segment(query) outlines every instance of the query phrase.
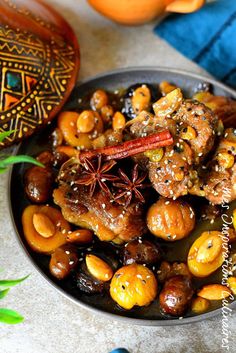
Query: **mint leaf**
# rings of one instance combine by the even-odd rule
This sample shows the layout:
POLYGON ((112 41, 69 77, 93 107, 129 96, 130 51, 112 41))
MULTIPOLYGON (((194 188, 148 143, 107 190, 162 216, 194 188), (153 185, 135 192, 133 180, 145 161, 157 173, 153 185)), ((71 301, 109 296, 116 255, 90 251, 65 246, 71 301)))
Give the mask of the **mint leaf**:
POLYGON ((32 157, 30 156, 20 155, 16 155, 18 156, 9 156, 1 160, 0 161, 0 173, 2 168, 3 169, 10 165, 18 163, 22 163, 24 162, 29 163, 42 167, 44 167, 44 165, 32 157))
POLYGON ((23 321, 24 320, 23 316, 22 316, 17 312, 10 309, 0 308, 0 322, 8 324, 17 324, 23 321))
POLYGON ((0 143, 7 137, 11 135, 12 133, 16 131, 17 130, 8 130, 10 131, 1 132, 0 135, 0 143))
POLYGON ((13 280, 0 280, 0 287, 6 287, 4 288, 12 287, 22 282, 30 276, 28 275, 24 277, 19 279, 13 280))
POLYGON ((2 299, 6 296, 10 289, 8 287, 7 289, 1 290, 0 291, 0 299, 2 299))

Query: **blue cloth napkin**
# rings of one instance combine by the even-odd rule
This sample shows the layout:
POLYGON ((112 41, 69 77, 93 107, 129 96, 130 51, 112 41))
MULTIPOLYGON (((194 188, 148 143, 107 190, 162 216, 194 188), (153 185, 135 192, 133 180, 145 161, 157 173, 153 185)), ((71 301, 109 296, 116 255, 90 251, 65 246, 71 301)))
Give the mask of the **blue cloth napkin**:
POLYGON ((236 87, 236 0, 216 0, 218 1, 208 3, 201 9, 195 13, 187 14, 170 15, 154 29, 155 33, 168 42, 175 48, 190 59, 194 61, 226 84, 236 87))

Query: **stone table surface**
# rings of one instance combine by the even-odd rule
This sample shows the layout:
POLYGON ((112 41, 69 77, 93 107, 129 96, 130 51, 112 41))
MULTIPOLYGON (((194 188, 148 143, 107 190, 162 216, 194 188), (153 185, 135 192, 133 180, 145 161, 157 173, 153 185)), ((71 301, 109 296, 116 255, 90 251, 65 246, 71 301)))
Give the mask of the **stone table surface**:
MULTIPOLYGON (((197 353, 217 353, 225 351, 221 348, 222 316, 190 325, 154 328, 129 325, 106 318, 101 315, 95 315, 73 304, 52 288, 36 271, 24 254, 16 240, 8 212, 7 199, 7 185, 8 175, 3 175, 0 180, 0 235, 1 239, 0 254, 0 267, 5 269, 1 276, 18 277, 31 273, 30 278, 18 287, 13 288, 8 296, 0 304, 16 309, 25 316, 25 322, 19 325, 12 326, 0 325, 0 352, 5 353, 107 353, 116 347, 126 347, 133 353, 197 353)), ((122 67, 153 65, 184 69, 198 74, 204 71, 185 58, 152 33, 154 22, 141 27, 122 27, 105 19, 93 11, 84 0, 50 0, 49 2, 65 17, 75 30, 80 43, 82 64, 79 79, 81 80, 105 71, 122 67)), ((234 312, 229 320, 230 332, 230 352, 236 352, 236 316, 234 312)))

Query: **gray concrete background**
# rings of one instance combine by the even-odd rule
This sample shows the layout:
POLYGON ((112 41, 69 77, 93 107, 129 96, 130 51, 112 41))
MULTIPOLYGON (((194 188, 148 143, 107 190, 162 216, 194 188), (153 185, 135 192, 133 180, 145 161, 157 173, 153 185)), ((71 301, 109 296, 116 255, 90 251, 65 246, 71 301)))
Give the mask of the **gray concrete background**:
MULTIPOLYGON (((0 254, 0 267, 5 269, 4 273, 0 273, 1 277, 18 277, 31 273, 30 278, 18 287, 13 288, 1 305, 16 309, 24 315, 26 319, 24 323, 16 326, 8 326, 0 325, 0 352, 8 353, 107 353, 116 347, 122 346, 127 348, 133 353, 197 353, 217 353, 224 352, 221 346, 221 317, 195 324, 185 326, 161 328, 155 328, 132 326, 109 320, 101 316, 96 316, 76 306, 63 297, 52 288, 48 284, 34 269, 24 255, 16 240, 8 213, 6 189, 7 185, 7 174, 0 178, 0 235, 1 239, 0 254)), ((81 80, 98 73, 121 67, 153 65, 184 69, 198 73, 204 73, 201 69, 186 59, 152 33, 153 24, 149 24, 142 27, 122 27, 112 23, 96 14, 87 4, 84 0, 49 0, 75 29, 80 43, 82 64, 79 78, 81 80)), ((230 342, 230 352, 236 352, 236 314, 230 320, 231 335, 230 342)))

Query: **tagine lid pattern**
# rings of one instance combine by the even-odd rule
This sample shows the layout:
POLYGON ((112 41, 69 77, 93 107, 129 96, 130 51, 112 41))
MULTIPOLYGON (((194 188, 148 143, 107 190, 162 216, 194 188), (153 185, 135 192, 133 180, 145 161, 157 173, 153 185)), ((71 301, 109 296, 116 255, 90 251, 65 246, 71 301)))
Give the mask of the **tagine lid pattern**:
POLYGON ((36 129, 50 122, 65 102, 75 85, 79 68, 79 49, 77 40, 73 31, 66 21, 54 10, 40 0, 23 0, 19 1, 5 0, 0 0, 0 76, 1 80, 0 97, 0 132, 13 130, 12 134, 0 144, 1 148, 6 147, 34 133, 36 129))

